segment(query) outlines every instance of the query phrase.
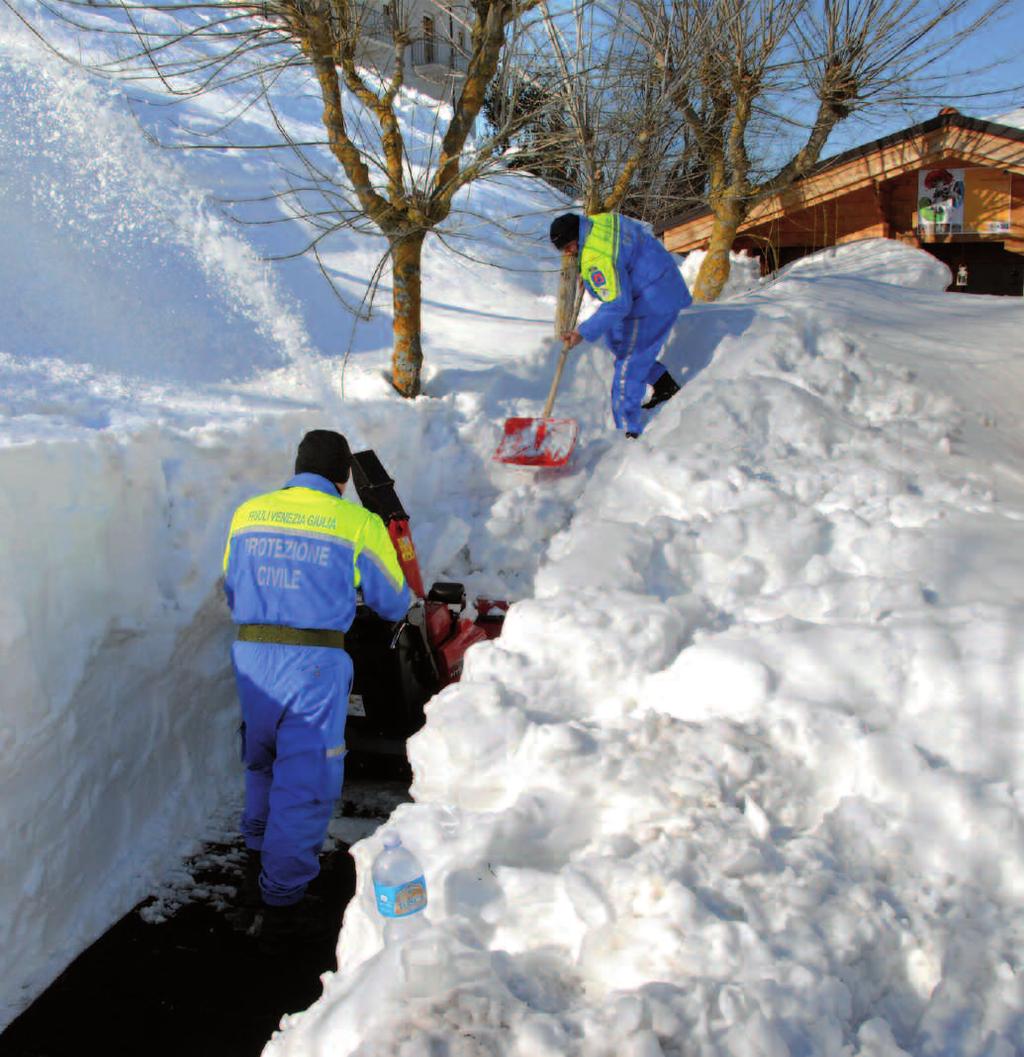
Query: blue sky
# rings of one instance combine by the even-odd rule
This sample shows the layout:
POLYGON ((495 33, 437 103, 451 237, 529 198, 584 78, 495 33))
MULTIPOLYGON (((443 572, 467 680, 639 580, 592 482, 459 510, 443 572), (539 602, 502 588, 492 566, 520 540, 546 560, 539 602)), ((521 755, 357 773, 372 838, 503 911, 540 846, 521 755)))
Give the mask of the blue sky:
POLYGON ((991 117, 1024 106, 1024 0, 1010 0, 1005 13, 936 67, 936 74, 948 76, 943 86, 937 85, 933 99, 917 101, 902 112, 877 113, 866 119, 851 120, 835 129, 824 154, 834 154, 935 116, 941 107, 951 105, 968 115, 982 118, 991 117), (998 91, 1000 96, 972 98, 975 93, 998 91), (992 70, 983 69, 998 60, 1004 60, 992 70))

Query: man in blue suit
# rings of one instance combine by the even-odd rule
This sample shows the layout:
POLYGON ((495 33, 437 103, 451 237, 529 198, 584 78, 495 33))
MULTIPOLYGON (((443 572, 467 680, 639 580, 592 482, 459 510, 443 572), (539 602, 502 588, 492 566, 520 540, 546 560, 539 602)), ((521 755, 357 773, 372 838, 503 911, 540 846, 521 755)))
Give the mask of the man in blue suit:
POLYGON ((386 528, 379 516, 342 497, 350 474, 351 454, 345 436, 330 430, 314 430, 303 436, 295 460, 295 474, 282 488, 248 499, 234 512, 224 553, 224 590, 238 634, 231 653, 242 712, 243 759, 246 766, 246 794, 241 829, 249 852, 247 896, 255 903, 257 878, 265 935, 297 931, 316 916, 305 891, 319 871, 318 856, 327 833, 333 806, 342 789, 345 751, 344 735, 353 670, 344 639, 356 613, 357 595, 385 620, 397 621, 406 615, 411 595, 386 528))
POLYGON ((596 313, 562 338, 571 348, 585 340, 594 341, 604 336, 616 360, 610 402, 615 424, 633 439, 645 428, 643 412, 673 397, 680 388, 657 356, 681 310, 693 302, 674 258, 641 223, 613 212, 586 216, 569 213, 557 217, 550 226, 550 239, 558 251, 579 256, 580 277, 589 292, 601 302, 596 313), (653 387, 651 398, 642 403, 647 384, 653 387))

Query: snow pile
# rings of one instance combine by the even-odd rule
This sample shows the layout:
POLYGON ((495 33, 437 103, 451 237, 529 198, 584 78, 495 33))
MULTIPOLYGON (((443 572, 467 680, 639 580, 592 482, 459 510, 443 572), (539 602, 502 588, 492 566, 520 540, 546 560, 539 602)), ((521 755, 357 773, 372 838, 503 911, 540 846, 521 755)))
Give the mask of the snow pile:
POLYGON ((0 1025, 33 996, 83 948, 156 884, 170 863, 193 843, 211 812, 236 783, 233 686, 224 662, 231 631, 215 587, 224 529, 223 503, 255 491, 292 448, 302 420, 279 416, 299 403, 216 385, 288 363, 300 371, 307 344, 301 323, 278 294, 254 252, 210 212, 181 169, 146 145, 120 100, 13 37, 5 36, 0 54, 0 144, 7 159, 0 216, 6 236, 0 276, 5 291, 0 332, 0 578, 0 665, 4 672, 0 765, 0 949, 0 1025), (239 441, 238 421, 247 419, 261 432, 258 455, 239 441))
POLYGON ((1016 559, 1024 493, 1016 465, 1024 449, 1015 408, 1023 381, 1011 358, 977 354, 980 332, 991 350, 1012 347, 1022 307, 992 298, 966 305, 926 292, 917 251, 878 242, 855 251, 871 276, 902 265, 909 289, 834 272, 832 253, 807 261, 804 283, 780 283, 754 298, 699 308, 694 325, 720 335, 715 358, 637 444, 615 444, 603 457, 536 577, 536 598, 513 606, 502 639, 470 652, 462 683, 440 694, 410 747, 416 804, 400 807, 391 820, 427 867, 431 927, 384 951, 367 881, 381 833, 354 847, 360 885, 339 940, 339 974, 327 981, 323 998, 271 1042, 266 1055, 464 1053, 531 1055, 1020 1053, 1024 982, 1016 952, 1024 935, 1024 875, 1020 632, 1024 587, 1016 559), (951 395, 969 371, 963 404, 951 395))
POLYGON ((9 314, 0 350, 15 361, 30 358, 40 371, 52 371, 56 360, 101 371, 130 369, 135 376, 159 383, 218 381, 244 378, 293 361, 307 351, 300 320, 280 298, 251 248, 228 230, 226 222, 211 211, 178 164, 154 151, 141 137, 136 122, 100 87, 54 62, 40 62, 36 51, 23 45, 0 51, 1 148, 8 159, 0 215, 8 246, 0 265, 9 314))
POLYGON ((939 292, 946 290, 953 280, 947 266, 926 251, 905 245, 892 240, 872 238, 841 244, 795 260, 775 273, 775 278, 810 278, 827 275, 860 277, 910 288, 939 292))
POLYGON ((231 633, 214 586, 223 528, 215 512, 225 493, 248 491, 255 482, 244 450, 200 433, 188 438, 154 430, 134 440, 105 433, 0 448, 4 500, 0 507, 0 664, 4 672, 0 783, 0 856, 5 864, 0 885, 0 943, 5 953, 0 979, 4 1010, 19 1006, 158 881, 170 858, 183 853, 229 786, 235 768, 233 688, 224 660, 231 633))
MULTIPOLYGON (((760 283, 760 259, 744 251, 730 252, 730 273, 719 299, 725 300, 757 288, 760 283)), ((702 250, 693 250, 686 255, 681 265, 681 271, 689 289, 693 292, 700 268, 706 256, 706 252, 702 250)))

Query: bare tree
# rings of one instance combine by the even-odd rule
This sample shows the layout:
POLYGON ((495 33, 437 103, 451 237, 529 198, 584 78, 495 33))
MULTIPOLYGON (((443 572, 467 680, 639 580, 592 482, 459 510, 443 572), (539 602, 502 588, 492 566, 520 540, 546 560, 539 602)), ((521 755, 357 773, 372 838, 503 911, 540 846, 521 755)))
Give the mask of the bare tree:
MULTIPOLYGON (((270 106, 279 138, 266 149, 287 148, 293 159, 287 192, 295 215, 311 223, 317 233, 307 248, 315 252, 322 240, 343 226, 379 231, 387 239, 393 282, 392 385, 406 397, 418 395, 423 357, 421 338, 421 258, 424 239, 449 219, 457 192, 494 169, 494 152, 487 143, 473 143, 473 130, 506 43, 516 24, 539 0, 425 0, 416 7, 414 0, 142 0, 43 0, 42 6, 80 34, 103 33, 117 45, 115 56, 89 62, 91 70, 123 78, 156 81, 174 96, 193 96, 240 81, 252 83, 252 95, 244 107, 258 103, 270 106), (439 107, 426 147, 408 141, 399 118, 400 93, 407 82, 410 50, 420 48, 420 63, 450 66, 451 112, 445 117, 439 107), (305 70, 322 102, 323 139, 297 141, 279 112, 285 73, 294 69, 305 70)), ((41 36, 45 32, 40 18, 27 18, 11 0, 1 0, 41 36)), ((228 135, 235 115, 225 119, 223 144, 233 145, 228 135)))
MULTIPOLYGON (((504 128, 508 137, 502 142, 508 164, 540 175, 579 203, 587 214, 627 210, 636 216, 650 220, 671 210, 667 195, 682 192, 697 158, 677 152, 678 144, 686 138, 685 124, 673 107, 666 70, 652 59, 648 39, 637 31, 639 22, 628 0, 613 6, 579 0, 553 6, 542 0, 537 21, 519 40, 517 49, 508 53, 492 89, 488 112, 493 124, 504 128)), ((562 261, 559 298, 562 331, 573 328, 581 299, 578 269, 562 261)), ((677 210, 682 205, 676 196, 672 203, 677 210)))
POLYGON ((1003 0, 636 0, 650 49, 669 81, 674 102, 687 123, 708 171, 707 202, 715 216, 707 253, 693 293, 698 300, 715 300, 729 275, 729 253, 738 229, 757 203, 778 193, 813 170, 835 126, 855 114, 934 97, 935 86, 951 74, 935 67, 1006 5, 1003 0))
POLYGON ((642 0, 569 0, 554 7, 544 0, 531 30, 519 39, 517 51, 508 51, 490 89, 486 112, 493 127, 505 130, 496 142, 509 166, 530 171, 581 202, 587 211, 616 210, 653 222, 704 201, 708 167, 690 128, 676 105, 677 94, 662 40, 648 28, 650 13, 642 0))
POLYGON ((707 184, 707 166, 687 124, 671 104, 671 96, 664 92, 664 82, 656 63, 651 63, 648 91, 660 101, 656 104, 649 98, 642 103, 640 109, 657 105, 662 109, 662 118, 648 142, 622 198, 615 207, 619 211, 655 224, 704 201, 707 184))
POLYGON ((645 39, 637 34, 628 1, 610 7, 590 0, 575 0, 552 7, 547 0, 540 0, 540 18, 534 33, 523 38, 523 44, 535 50, 526 63, 521 53, 509 58, 524 87, 539 87, 530 121, 536 134, 528 144, 520 144, 517 164, 545 173, 553 169, 562 175, 562 187, 580 201, 587 214, 620 209, 632 189, 638 172, 657 170, 658 154, 671 138, 665 74, 652 63, 645 39))

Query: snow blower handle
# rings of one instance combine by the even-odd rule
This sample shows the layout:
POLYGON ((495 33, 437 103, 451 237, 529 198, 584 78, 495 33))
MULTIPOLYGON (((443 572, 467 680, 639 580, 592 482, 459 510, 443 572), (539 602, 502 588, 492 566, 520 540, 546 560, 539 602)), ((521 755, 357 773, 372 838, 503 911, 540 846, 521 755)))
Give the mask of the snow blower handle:
POLYGON ((571 347, 567 340, 563 345, 561 353, 548 397, 542 413, 541 418, 550 418, 556 394, 568 355, 571 347))

